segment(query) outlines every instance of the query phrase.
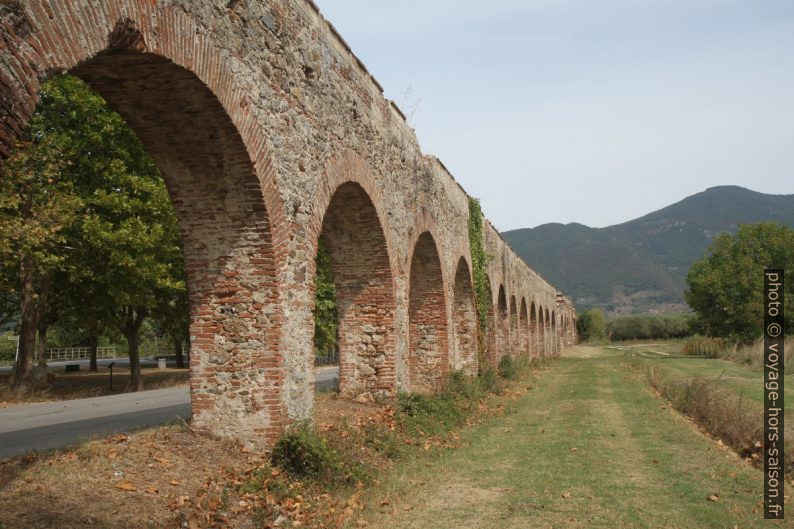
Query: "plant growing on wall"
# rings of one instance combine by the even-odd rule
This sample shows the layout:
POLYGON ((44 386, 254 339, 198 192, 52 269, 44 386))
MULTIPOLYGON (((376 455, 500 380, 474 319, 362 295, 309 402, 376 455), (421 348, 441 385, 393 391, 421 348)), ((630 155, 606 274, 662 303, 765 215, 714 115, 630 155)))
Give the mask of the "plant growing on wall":
POLYGON ((479 327, 478 351, 480 358, 479 365, 484 365, 483 356, 485 352, 486 338, 488 334, 488 314, 491 301, 489 293, 486 268, 491 257, 486 252, 484 246, 484 218, 479 200, 469 196, 469 217, 468 226, 473 278, 479 327))

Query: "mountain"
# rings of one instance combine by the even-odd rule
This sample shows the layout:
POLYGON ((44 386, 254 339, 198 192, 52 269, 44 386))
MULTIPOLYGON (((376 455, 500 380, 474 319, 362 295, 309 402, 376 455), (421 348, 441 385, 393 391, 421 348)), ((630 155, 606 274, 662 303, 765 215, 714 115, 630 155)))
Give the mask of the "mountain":
POLYGON ((601 307, 611 314, 680 310, 687 308, 683 299, 686 273, 691 264, 703 255, 716 234, 726 231, 735 232, 741 222, 776 221, 794 227, 794 195, 770 195, 735 186, 718 186, 688 197, 674 204, 631 221, 605 228, 593 228, 575 223, 565 225, 553 223, 531 228, 503 232, 505 239, 526 262, 570 297, 580 310, 595 306, 601 307))

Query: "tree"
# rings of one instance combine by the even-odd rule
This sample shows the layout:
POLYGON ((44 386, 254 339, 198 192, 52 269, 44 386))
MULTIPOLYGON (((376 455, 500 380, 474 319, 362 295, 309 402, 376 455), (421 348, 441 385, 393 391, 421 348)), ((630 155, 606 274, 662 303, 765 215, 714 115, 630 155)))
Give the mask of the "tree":
POLYGON ((70 236, 73 246, 64 265, 66 281, 63 286, 72 290, 77 306, 72 307, 85 320, 95 337, 103 326, 114 326, 122 332, 127 341, 131 372, 130 389, 134 391, 141 388, 139 349, 139 334, 144 321, 166 300, 172 300, 185 290, 185 274, 176 215, 160 172, 136 135, 118 114, 110 109, 105 101, 80 80, 69 75, 52 79, 46 95, 48 114, 59 117, 51 120, 51 134, 68 134, 73 145, 74 186, 84 203, 80 222, 74 224, 70 236), (91 296, 88 304, 81 292, 91 296))
POLYGON ((606 319, 604 314, 600 309, 592 308, 583 313, 577 320, 577 329, 579 336, 582 341, 597 340, 603 340, 606 336, 606 319))
POLYGON ((723 232, 717 236, 704 257, 692 265, 687 276, 688 289, 685 294, 686 300, 698 316, 698 323, 706 333, 714 336, 731 337, 743 341, 750 341, 759 337, 763 330, 763 272, 765 268, 783 268, 789 277, 785 284, 785 303, 786 324, 789 330, 794 319, 794 278, 791 274, 794 263, 794 229, 772 222, 763 222, 755 224, 742 224, 735 235, 723 232))
MULTIPOLYGON (((172 345, 176 360, 177 367, 181 368, 185 367, 184 358, 185 352, 189 353, 190 342, 189 337, 189 327, 190 323, 189 310, 189 302, 186 289, 183 282, 169 292, 162 292, 158 298, 158 302, 154 310, 155 326, 156 333, 167 336, 172 345), (182 344, 187 344, 187 351, 183 350, 182 344)), ((182 259, 173 266, 183 268, 182 259)))
POLYGON ((41 133, 41 121, 34 116, 31 126, 31 138, 16 145, 14 151, 5 164, 3 178, 0 184, 0 260, 5 277, 0 283, 7 286, 17 281, 16 299, 19 303, 19 352, 12 389, 18 394, 27 393, 32 387, 32 372, 39 313, 47 309, 39 310, 40 288, 47 283, 47 278, 62 260, 63 249, 66 240, 64 230, 74 221, 81 202, 74 192, 71 181, 65 176, 68 172, 68 160, 61 155, 68 148, 59 137, 52 137, 41 133))
POLYGON ((315 300, 315 307, 314 311, 315 323, 314 341, 317 351, 324 355, 337 350, 338 328, 338 311, 333 269, 330 256, 321 237, 318 242, 316 261, 315 300))
POLYGON ((21 316, 20 363, 17 370, 21 377, 30 379, 29 361, 32 357, 36 328, 46 338, 47 310, 36 311, 42 285, 49 285, 47 298, 59 298, 62 310, 74 321, 82 321, 94 343, 103 328, 115 325, 127 338, 131 369, 131 390, 140 389, 139 335, 142 322, 155 310, 163 295, 172 300, 174 292, 184 291, 185 283, 179 236, 175 213, 160 173, 135 134, 113 110, 79 78, 59 75, 41 86, 39 107, 31 122, 31 141, 17 150, 7 163, 0 209, 3 235, 0 255, 4 264, 18 259, 21 316))

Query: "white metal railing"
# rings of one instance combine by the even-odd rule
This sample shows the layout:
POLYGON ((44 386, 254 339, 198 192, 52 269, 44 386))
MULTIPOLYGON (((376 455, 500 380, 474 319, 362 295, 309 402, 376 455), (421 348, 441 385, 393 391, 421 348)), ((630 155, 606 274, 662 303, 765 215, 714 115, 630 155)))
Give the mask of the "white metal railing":
MULTIPOLYGON (((46 351, 47 360, 52 361, 64 360, 85 359, 90 358, 91 347, 69 347, 67 348, 48 348, 46 351)), ((116 354, 116 348, 113 346, 97 347, 97 358, 113 358, 116 354)))

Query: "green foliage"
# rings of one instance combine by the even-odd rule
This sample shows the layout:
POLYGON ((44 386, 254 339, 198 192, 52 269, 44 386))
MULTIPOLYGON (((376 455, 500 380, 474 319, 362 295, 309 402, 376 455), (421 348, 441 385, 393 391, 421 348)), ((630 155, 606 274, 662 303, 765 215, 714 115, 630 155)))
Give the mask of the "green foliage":
MULTIPOLYGON (((790 279, 794 263, 794 230, 786 226, 770 222, 741 225, 735 235, 724 233, 718 235, 704 257, 692 265, 687 276, 688 290, 686 294, 687 302, 697 314, 699 323, 706 335, 730 337, 743 341, 749 342, 761 335, 763 327, 763 272, 765 268, 783 268, 790 279)), ((794 322, 794 281, 785 281, 786 326, 791 329, 794 322)))
POLYGON ((162 177, 138 138, 119 115, 108 107, 105 101, 80 80, 73 76, 54 77, 42 91, 40 116, 45 134, 64 136, 71 146, 69 156, 74 169, 73 182, 84 202, 80 221, 72 226, 70 237, 74 250, 70 252, 64 276, 75 289, 95 295, 95 310, 107 309, 108 303, 100 303, 104 297, 114 309, 131 305, 153 311, 162 298, 172 299, 182 296, 185 290, 184 270, 177 219, 162 177))
POLYGON ((505 379, 509 380, 513 380, 517 378, 519 373, 517 367, 516 363, 511 355, 505 355, 500 361, 497 368, 499 376, 505 379))
POLYGON ((582 313, 577 320, 577 330, 581 341, 593 341, 604 340, 606 337, 606 320, 603 312, 600 309, 594 308, 582 313))
POLYGON ((630 315, 617 317, 609 321, 606 326, 606 332, 609 338, 614 341, 631 340, 667 339, 687 337, 692 334, 694 315, 690 314, 648 314, 644 315, 630 315))
POLYGON ((116 327, 129 337, 138 332, 144 317, 154 312, 167 333, 187 334, 187 300, 184 266, 176 216, 162 177, 137 136, 117 113, 80 79, 67 75, 54 77, 41 86, 39 103, 30 125, 30 140, 17 146, 5 167, 0 203, 0 293, 15 282, 16 261, 26 257, 35 268, 36 290, 47 284, 49 322, 62 321, 80 328, 79 334, 96 336, 103 328, 116 327))
POLYGON ((466 417, 459 403, 459 395, 449 391, 441 391, 433 394, 423 394, 411 393, 398 395, 397 405, 398 419, 409 434, 442 434, 461 424, 466 417))
POLYGON ((330 256, 322 238, 319 238, 316 260, 315 299, 314 317, 315 321, 314 342, 317 352, 324 354, 328 354, 336 351, 338 338, 338 310, 334 275, 330 256))
POLYGON ((684 344, 682 348, 682 352, 687 355, 698 356, 704 356, 712 358, 722 357, 727 349, 735 349, 735 343, 725 338, 707 337, 696 334, 688 339, 684 344))
POLYGON ((477 378, 479 387, 485 392, 495 393, 499 391, 500 383, 497 377, 497 371, 491 366, 486 364, 480 368, 477 378))
MULTIPOLYGON (((490 394, 496 394, 502 390, 503 382, 498 378, 496 370, 491 367, 484 366, 476 376, 469 376, 461 371, 456 371, 451 374, 446 384, 435 392, 430 394, 405 393, 398 395, 396 417, 407 433, 421 436, 446 433, 464 422, 472 404, 490 394)), ((520 362, 511 361, 511 377, 518 378, 523 371, 520 362)))
POLYGON ((291 427, 279 438, 274 447, 271 456, 271 462, 294 477, 322 481, 326 483, 354 483, 359 478, 356 470, 342 458, 310 424, 304 422, 291 427))
POLYGON ((6 334, 0 334, 0 361, 6 362, 15 360, 16 349, 17 345, 15 339, 11 339, 12 334, 8 333, 6 334))
POLYGON ((488 283, 488 278, 486 270, 490 257, 485 251, 484 240, 484 218, 479 200, 469 196, 469 214, 468 227, 474 286, 479 327, 479 343, 480 361, 478 365, 482 366, 486 363, 483 357, 485 349, 485 341, 489 331, 488 326, 488 315, 492 301, 488 283))

